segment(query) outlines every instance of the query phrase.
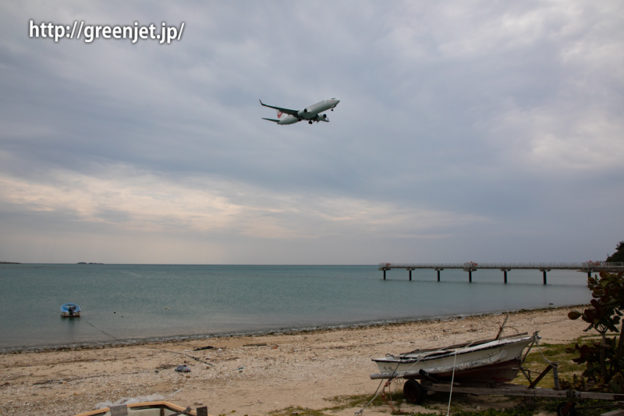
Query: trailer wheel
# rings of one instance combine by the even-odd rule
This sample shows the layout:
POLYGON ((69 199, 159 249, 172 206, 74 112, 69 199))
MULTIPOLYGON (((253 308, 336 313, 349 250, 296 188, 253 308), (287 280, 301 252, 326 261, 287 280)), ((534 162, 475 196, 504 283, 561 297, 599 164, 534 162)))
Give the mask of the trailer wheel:
POLYGON ((574 403, 570 402, 562 402, 564 403, 560 403, 557 407, 557 415, 560 416, 575 416, 577 415, 574 403))
POLYGON ((403 393, 405 398, 409 403, 416 404, 420 404, 424 400, 426 395, 426 391, 419 382, 413 379, 408 379, 405 383, 403 389, 403 393))

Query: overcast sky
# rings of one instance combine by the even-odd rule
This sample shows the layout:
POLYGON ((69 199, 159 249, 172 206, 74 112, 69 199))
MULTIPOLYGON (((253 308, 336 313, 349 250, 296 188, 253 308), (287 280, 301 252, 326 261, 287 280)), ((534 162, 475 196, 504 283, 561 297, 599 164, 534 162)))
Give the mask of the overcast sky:
POLYGON ((345 0, 312 2, 272 1, 155 2, 97 1, 15 1, 0 4, 0 260, 35 262, 319 264, 375 264, 388 261, 416 262, 569 261, 603 260, 624 237, 624 4, 620 1, 415 1, 345 0), (70 25, 76 20, 92 25, 185 24, 182 39, 165 46, 149 40, 59 40, 29 38, 29 20, 70 25), (260 119, 276 115, 257 101, 296 109, 332 96, 341 100, 328 123, 279 125, 260 119))

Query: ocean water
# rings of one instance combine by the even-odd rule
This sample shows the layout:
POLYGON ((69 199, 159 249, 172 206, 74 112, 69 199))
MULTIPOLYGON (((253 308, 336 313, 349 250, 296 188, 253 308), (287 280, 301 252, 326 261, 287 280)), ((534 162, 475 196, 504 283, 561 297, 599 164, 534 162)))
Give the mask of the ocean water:
POLYGON ((405 270, 389 270, 386 282, 376 266, 282 266, 204 265, 110 265, 88 264, 21 264, 17 265, 0 265, 0 351, 80 344, 131 342, 136 340, 262 332, 412 320, 587 303, 591 297, 586 285, 586 274, 572 271, 552 271, 548 273, 548 285, 542 285, 542 273, 536 270, 513 270, 508 273, 509 284, 505 285, 501 271, 479 270, 473 273, 473 283, 468 283, 467 273, 460 270, 444 270, 438 283, 434 270, 414 270, 411 283, 405 270), (60 305, 67 302, 78 303, 82 308, 81 318, 72 320, 60 318, 60 305))

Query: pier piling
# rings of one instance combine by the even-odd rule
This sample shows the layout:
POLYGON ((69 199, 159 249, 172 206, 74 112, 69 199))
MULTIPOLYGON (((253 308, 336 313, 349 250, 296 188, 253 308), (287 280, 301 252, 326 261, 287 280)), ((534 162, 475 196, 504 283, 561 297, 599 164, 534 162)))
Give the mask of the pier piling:
POLYGON ((508 282, 508 272, 512 269, 505 268, 500 269, 503 271, 504 275, 504 284, 507 284, 508 282))

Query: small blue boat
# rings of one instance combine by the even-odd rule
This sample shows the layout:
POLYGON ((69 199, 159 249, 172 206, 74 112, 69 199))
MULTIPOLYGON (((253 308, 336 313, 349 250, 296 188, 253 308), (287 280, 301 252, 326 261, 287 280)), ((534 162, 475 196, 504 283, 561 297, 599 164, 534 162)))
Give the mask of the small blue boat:
POLYGON ((81 309, 79 305, 72 303, 66 303, 60 306, 60 308, 62 317, 75 318, 80 317, 80 313, 81 309))

